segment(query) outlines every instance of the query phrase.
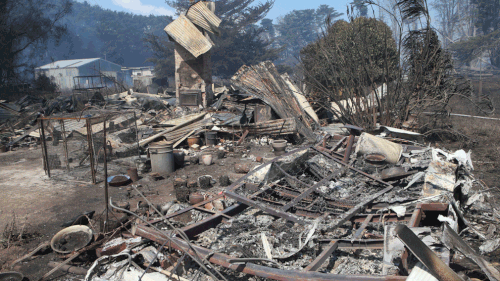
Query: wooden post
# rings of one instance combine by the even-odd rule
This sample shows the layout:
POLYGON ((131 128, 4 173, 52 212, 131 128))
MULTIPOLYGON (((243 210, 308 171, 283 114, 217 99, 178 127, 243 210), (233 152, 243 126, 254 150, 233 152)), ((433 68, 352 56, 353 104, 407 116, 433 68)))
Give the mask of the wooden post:
POLYGON ((89 156, 91 171, 92 179, 92 183, 95 184, 96 184, 96 177, 95 172, 96 174, 95 167, 94 156, 93 143, 92 132, 90 118, 86 118, 87 133, 87 137, 89 152, 89 156))
POLYGON ((48 177, 50 178, 50 166, 48 160, 48 155, 46 143, 44 126, 43 123, 43 119, 38 119, 40 120, 41 136, 43 153, 44 165, 45 166, 48 177))

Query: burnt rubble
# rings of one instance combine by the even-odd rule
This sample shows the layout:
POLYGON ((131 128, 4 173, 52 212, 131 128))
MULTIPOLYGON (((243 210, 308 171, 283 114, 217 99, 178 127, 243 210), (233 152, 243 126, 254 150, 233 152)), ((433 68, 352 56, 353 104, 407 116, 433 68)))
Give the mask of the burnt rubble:
MULTIPOLYGON (((98 105, 74 98, 69 108, 65 99, 50 102, 48 110, 36 112, 32 108, 43 108, 43 101, 23 99, 17 112, 25 118, 16 123, 8 122, 1 127, 5 146, 12 151, 27 146, 42 149, 44 169, 50 179, 105 185, 105 215, 95 216, 82 215, 76 224, 93 235, 91 241, 57 256, 61 263, 51 262, 46 279, 58 269, 78 275, 85 271, 85 280, 138 280, 139 276, 153 280, 364 280, 464 280, 469 272, 491 280, 500 280, 500 274, 484 255, 495 251, 500 245, 496 230, 486 222, 497 222, 496 210, 487 199, 492 191, 474 177, 470 153, 461 150, 452 152, 420 144, 420 134, 387 127, 374 132, 366 132, 354 126, 333 123, 322 127, 314 114, 306 112, 305 97, 298 98, 295 85, 286 77, 281 77, 269 62, 250 68, 244 67, 233 77, 234 87, 220 87, 211 107, 176 107, 175 97, 126 92, 107 96, 98 105), (175 200, 168 202, 155 202, 148 199, 155 191, 151 186, 158 183, 172 183, 175 200), (115 200, 107 195, 108 185, 126 186, 126 201, 115 200), (197 166, 201 173, 196 175, 173 173, 197 166), (208 167, 223 173, 217 175, 208 173, 208 167), (470 258, 474 265, 463 263, 463 256, 470 258), (133 198, 141 200, 135 205, 127 202, 133 198), (266 84, 271 77, 275 84, 266 84)), ((61 234, 64 238, 56 245, 73 245, 72 236, 61 234)), ((40 254, 36 248, 32 255, 40 254)))

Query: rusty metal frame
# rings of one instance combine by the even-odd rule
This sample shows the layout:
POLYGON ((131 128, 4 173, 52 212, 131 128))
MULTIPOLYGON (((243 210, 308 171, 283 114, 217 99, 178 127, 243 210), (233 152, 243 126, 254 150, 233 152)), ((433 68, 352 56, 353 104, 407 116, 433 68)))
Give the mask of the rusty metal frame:
MULTIPOLYGON (((134 114, 134 120, 137 122, 135 111, 128 111, 116 112, 104 111, 99 116, 87 117, 79 116, 81 117, 58 117, 42 116, 37 119, 39 123, 41 144, 42 146, 42 156, 44 169, 49 178, 51 177, 45 133, 44 121, 59 121, 62 127, 63 146, 66 163, 66 169, 70 171, 69 165, 67 139, 64 127, 64 120, 85 120, 85 127, 87 131, 87 140, 91 174, 91 179, 93 184, 97 184, 97 178, 96 163, 92 127, 95 123, 105 122, 109 116, 113 115, 128 114, 134 114)), ((136 132, 137 134, 137 123, 135 123, 136 132)), ((139 150, 139 144, 137 141, 139 150)))
MULTIPOLYGON (((372 214, 359 214, 373 199, 369 198, 353 207, 341 216, 340 223, 350 220, 354 223, 362 223, 351 239, 338 239, 334 240, 320 239, 319 243, 327 243, 321 253, 305 268, 301 271, 295 270, 282 270, 259 265, 249 262, 245 264, 233 264, 228 261, 233 257, 220 253, 214 253, 210 250, 193 244, 197 253, 210 262, 233 270, 266 278, 278 280, 406 280, 406 276, 339 275, 316 272, 336 249, 384 249, 384 239, 360 239, 369 222, 406 222, 409 227, 418 226, 427 211, 443 211, 448 208, 448 204, 440 203, 418 204, 413 212, 400 217, 392 213, 381 218, 372 214)), ((277 165, 284 174, 305 186, 307 190, 296 196, 291 200, 295 203, 288 207, 274 208, 253 200, 257 196, 272 189, 273 185, 268 185, 249 196, 245 197, 235 193, 236 189, 242 186, 247 178, 261 169, 275 163, 288 156, 307 149, 311 149, 358 173, 367 177, 379 184, 385 185, 384 189, 372 195, 378 196, 391 190, 393 186, 358 170, 314 147, 310 146, 300 148, 275 158, 269 162, 260 166, 235 182, 222 194, 167 216, 167 218, 172 218, 186 212, 204 205, 225 195, 239 202, 222 211, 181 229, 190 239, 194 239, 200 234, 239 214, 249 207, 258 208, 271 215, 284 218, 296 223, 305 224, 306 222, 298 217, 314 217, 310 215, 297 212, 293 214, 285 212, 317 189, 318 184, 310 186, 287 173, 277 165)), ((163 234, 143 225, 139 225, 136 234, 162 244, 166 241, 163 234)), ((186 252, 192 252, 187 243, 179 238, 174 238, 178 245, 169 244, 165 246, 186 252)), ((404 253, 402 257, 404 265, 407 265, 408 253, 404 253)), ((330 180, 338 173, 334 173, 324 179, 330 180)), ((158 219, 151 222, 162 221, 158 219)))
MULTIPOLYGON (((234 257, 221 253, 215 253, 206 248, 191 244, 200 258, 205 259, 212 263, 240 272, 276 280, 292 280, 296 281, 305 280, 318 280, 316 281, 338 280, 383 281, 381 280, 392 281, 399 281, 406 280, 407 276, 381 276, 359 275, 340 275, 316 272, 314 271, 283 270, 260 265, 252 263, 238 264, 228 262, 234 257)), ((166 243, 166 239, 164 234, 148 227, 139 225, 136 231, 136 235, 149 239, 160 244, 166 243)), ((195 253, 184 240, 177 238, 169 238, 176 241, 173 243, 167 243, 166 247, 190 253, 194 255, 195 253)))
MULTIPOLYGON (((213 253, 211 250, 192 244, 196 251, 202 258, 206 258, 210 262, 237 271, 262 277, 277 280, 375 280, 379 281, 384 280, 406 280, 407 276, 397 276, 345 275, 340 275, 323 273, 319 273, 315 271, 323 264, 336 249, 361 249, 382 250, 384 246, 384 239, 358 239, 350 240, 346 239, 330 240, 325 239, 317 241, 321 243, 328 243, 325 249, 317 256, 315 260, 302 271, 294 270, 282 270, 259 265, 253 263, 239 264, 233 264, 228 262, 232 257, 222 253, 213 253)), ((221 212, 196 223, 182 228, 182 229, 191 240, 201 233, 219 224, 224 221, 225 217, 233 217, 245 210, 248 206, 242 203, 237 203, 221 212)), ((151 240, 161 244, 165 242, 165 234, 143 225, 139 225, 135 234, 151 240)), ((423 210, 435 211, 443 208, 438 202, 437 206, 433 206, 436 204, 425 204, 424 208, 420 208, 399 221, 410 222, 413 218, 421 219, 423 210)), ((380 222, 379 216, 367 215, 358 215, 351 221, 356 222, 363 221, 363 224, 357 229, 364 229, 369 222, 380 222)), ((187 252, 194 253, 183 239, 173 238, 179 246, 169 242, 165 247, 187 252)), ((197 204, 202 205, 215 199, 211 199, 197 204)), ((170 217, 175 217, 173 213, 170 217)), ((384 222, 388 222, 387 218, 384 222)))
MULTIPOLYGON (((328 244, 325 249, 317 256, 315 260, 302 271, 294 270, 281 270, 251 263, 241 264, 233 264, 228 262, 232 257, 222 253, 214 253, 210 250, 196 245, 192 245, 198 254, 203 258, 207 258, 212 263, 220 265, 233 270, 266 278, 278 280, 379 280, 406 280, 407 276, 400 276, 342 275, 319 273, 315 271, 323 264, 336 249, 361 249, 382 250, 384 246, 384 239, 346 239, 330 240, 324 239, 317 242, 328 244)), ((233 217, 245 210, 248 206, 242 203, 238 203, 197 223, 181 228, 191 240, 201 233, 225 221, 226 217, 233 217)), ((406 215, 404 218, 398 219, 396 215, 390 220, 386 219, 382 222, 397 221, 419 224, 420 220, 423 216, 425 211, 443 211, 446 204, 438 203, 431 203, 429 204, 419 204, 415 211, 406 215)), ((143 225, 139 225, 136 231, 136 235, 141 236, 161 244, 165 242, 165 233, 161 233, 143 225)), ((369 222, 380 222, 380 218, 371 214, 358 215, 350 220, 354 222, 363 222, 356 233, 363 230, 369 222)), ((183 251, 187 251, 192 252, 186 242, 178 238, 174 238, 179 246, 169 243, 165 247, 183 251)), ((197 205, 203 205, 210 201, 216 200, 213 197, 212 199, 202 202, 190 207, 191 210, 197 205)), ((182 210, 175 214, 171 214, 170 218, 180 214, 182 210)), ((251 196, 257 195, 258 191, 251 196)))

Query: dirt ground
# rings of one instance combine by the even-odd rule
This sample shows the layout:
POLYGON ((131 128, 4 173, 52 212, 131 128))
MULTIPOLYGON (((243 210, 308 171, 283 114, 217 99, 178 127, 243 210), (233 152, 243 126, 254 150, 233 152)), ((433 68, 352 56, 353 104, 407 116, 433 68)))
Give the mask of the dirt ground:
MULTIPOLYGON (((40 148, 34 149, 23 148, 16 151, 11 151, 0 154, 0 193, 2 197, 0 208, 0 238, 3 245, 8 244, 8 248, 0 249, 0 272, 7 270, 10 263, 26 254, 44 241, 48 241, 60 230, 63 223, 85 212, 96 211, 96 216, 103 213, 105 209, 104 186, 102 182, 95 185, 69 180, 64 181, 57 177, 48 178, 44 172, 40 148), (7 241, 3 238, 7 228, 11 226, 14 220, 17 231, 23 233, 21 241, 7 241)), ((217 182, 211 189, 214 193, 221 189, 218 182, 220 175, 228 175, 233 182, 243 175, 234 172, 234 164, 239 163, 246 163, 251 167, 259 165, 252 156, 268 157, 272 155, 270 146, 254 146, 252 150, 226 154, 224 159, 215 159, 213 165, 189 164, 160 180, 156 180, 147 175, 142 175, 140 181, 134 182, 153 204, 160 204, 175 200, 175 195, 172 182, 178 176, 193 182, 201 175, 211 175, 217 182)), ((36 280, 50 270, 46 264, 51 260, 59 260, 53 252, 39 257, 34 260, 16 265, 15 269, 21 272, 31 280, 36 280)), ((131 210, 135 209, 141 198, 128 186, 121 187, 109 187, 109 195, 114 202, 121 201, 128 201, 131 205, 131 210)), ((118 167, 111 163, 110 176, 114 175, 114 171, 126 171, 127 166, 118 167)), ((64 273, 53 274, 55 280, 69 280, 64 273)))
MULTIPOLYGON (((458 140, 454 141, 446 140, 440 141, 432 145, 442 146, 452 150, 463 149, 472 151, 472 158, 475 170, 474 175, 479 179, 483 180, 488 186, 493 187, 498 185, 498 176, 500 173, 500 136, 500 120, 495 120, 479 119, 467 117, 451 116, 451 120, 454 129, 469 138, 468 140, 458 140)), ((494 110, 492 114, 486 114, 482 112, 468 100, 461 98, 455 98, 450 101, 450 107, 452 113, 495 118, 500 118, 500 77, 497 76, 483 78, 483 90, 482 94, 491 100, 494 110)), ((479 86, 479 78, 475 77, 470 79, 474 88, 474 94, 478 96, 479 86)))

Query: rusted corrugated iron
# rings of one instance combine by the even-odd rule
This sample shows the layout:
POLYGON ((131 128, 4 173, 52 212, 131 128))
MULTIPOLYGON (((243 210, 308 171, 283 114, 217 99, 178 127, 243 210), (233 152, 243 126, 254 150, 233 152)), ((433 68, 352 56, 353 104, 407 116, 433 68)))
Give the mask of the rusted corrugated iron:
POLYGON ((260 99, 272 107, 272 108, 282 119, 295 118, 298 132, 304 136, 311 140, 317 140, 311 129, 311 126, 299 104, 294 96, 292 91, 280 75, 272 62, 266 61, 254 66, 242 66, 232 78, 234 85, 244 92, 260 99))
POLYGON ((164 31, 178 43, 187 50, 195 57, 197 57, 209 51, 213 46, 210 42, 196 26, 184 15, 180 15, 178 18, 165 27, 164 31))
POLYGON ((207 2, 200 1, 190 7, 186 14, 186 16, 191 22, 207 31, 216 35, 220 37, 220 31, 218 28, 222 20, 216 16, 207 6, 207 2))
MULTIPOLYGON (((280 135, 293 134, 297 132, 296 122, 294 118, 284 119, 274 120, 239 126, 234 128, 234 131, 237 132, 248 130, 250 135, 280 135)), ((228 131, 231 131, 233 126, 220 126, 223 127, 228 131)))

